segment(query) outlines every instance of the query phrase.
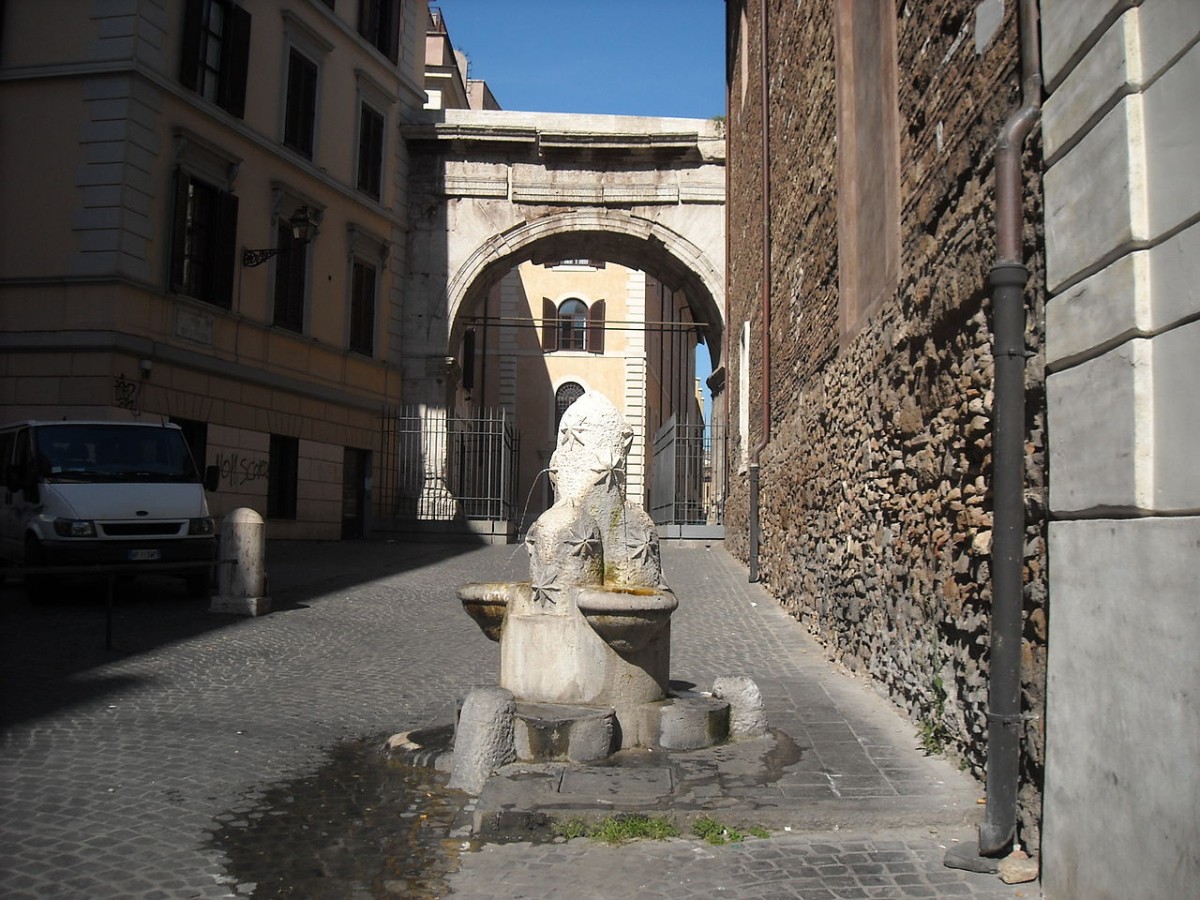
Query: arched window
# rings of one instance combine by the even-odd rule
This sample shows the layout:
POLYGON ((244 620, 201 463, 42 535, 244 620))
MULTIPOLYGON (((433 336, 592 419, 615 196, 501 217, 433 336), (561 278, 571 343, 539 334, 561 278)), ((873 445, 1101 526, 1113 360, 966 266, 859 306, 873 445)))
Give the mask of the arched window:
POLYGON ((555 396, 555 435, 557 435, 563 415, 572 404, 584 394, 584 388, 576 382, 566 382, 557 389, 555 396))
POLYGON ((544 351, 585 351, 596 354, 604 354, 605 299, 598 299, 589 306, 580 299, 568 298, 557 306, 548 298, 543 298, 542 319, 542 345, 544 351))
POLYGON ((567 299, 558 308, 558 349, 563 350, 585 350, 586 344, 588 317, 588 307, 579 299, 567 299))

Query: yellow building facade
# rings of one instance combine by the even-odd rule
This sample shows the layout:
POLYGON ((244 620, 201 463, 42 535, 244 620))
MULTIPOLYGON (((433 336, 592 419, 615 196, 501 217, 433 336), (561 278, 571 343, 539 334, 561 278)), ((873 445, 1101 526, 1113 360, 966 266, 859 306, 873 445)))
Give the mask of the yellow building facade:
POLYGON ((372 459, 386 405, 401 392, 394 311, 402 301, 406 159, 396 128, 405 111, 425 105, 423 71, 428 14, 425 3, 345 0, 166 0, 159 4, 59 2, 8 4, 0 50, 0 158, 4 159, 0 259, 0 419, 151 417, 179 421, 201 463, 221 467, 220 489, 209 498, 215 515, 246 505, 265 515, 270 537, 325 538, 359 534, 368 526, 372 459))
POLYGON ((654 436, 671 417, 699 424, 702 415, 695 380, 695 349, 703 329, 695 322, 683 291, 674 291, 645 272, 601 260, 566 260, 548 264, 524 263, 509 271, 489 292, 483 307, 471 318, 459 356, 460 378, 456 406, 462 416, 481 409, 501 409, 511 416, 521 436, 515 495, 520 526, 528 526, 553 500, 546 471, 557 442, 558 424, 565 409, 586 390, 602 393, 624 414, 635 435, 628 461, 626 492, 629 499, 648 508, 654 436))

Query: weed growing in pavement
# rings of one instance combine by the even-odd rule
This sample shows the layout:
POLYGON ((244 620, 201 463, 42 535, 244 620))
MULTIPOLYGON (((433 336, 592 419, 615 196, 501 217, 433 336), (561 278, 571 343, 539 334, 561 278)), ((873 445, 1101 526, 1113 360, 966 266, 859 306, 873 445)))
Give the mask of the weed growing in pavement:
POLYGON ((747 834, 755 837, 764 838, 770 837, 770 833, 765 829, 759 826, 749 827, 743 832, 728 826, 709 816, 702 816, 694 821, 692 827, 693 833, 710 844, 717 845, 728 843, 737 843, 743 841, 747 834))
POLYGON ((571 819, 555 825, 555 832, 568 840, 584 836, 611 845, 618 845, 640 839, 663 840, 681 835, 679 831, 669 819, 661 816, 652 817, 641 814, 616 814, 590 824, 582 819, 571 819))
MULTIPOLYGON (((948 696, 941 674, 935 674, 931 682, 932 694, 934 699, 933 708, 918 722, 918 731, 923 749, 927 755, 941 755, 952 740, 952 734, 945 722, 945 709, 948 696)), ((933 669, 940 670, 942 663, 941 657, 936 655, 929 661, 933 669)))

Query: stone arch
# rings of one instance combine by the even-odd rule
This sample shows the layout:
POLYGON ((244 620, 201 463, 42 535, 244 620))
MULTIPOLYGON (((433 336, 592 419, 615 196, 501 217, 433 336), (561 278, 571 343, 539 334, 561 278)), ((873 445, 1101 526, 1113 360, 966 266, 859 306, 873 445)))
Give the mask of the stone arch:
POLYGON ((723 315, 724 303, 723 276, 703 251, 684 236, 658 222, 616 209, 576 209, 525 221, 493 235, 478 246, 452 276, 447 285, 447 307, 449 314, 449 348, 457 346, 466 314, 476 306, 485 292, 509 269, 524 261, 547 262, 567 258, 599 258, 645 271, 674 288, 684 289, 695 319, 707 326, 706 340, 714 369, 720 364, 724 325, 723 315))

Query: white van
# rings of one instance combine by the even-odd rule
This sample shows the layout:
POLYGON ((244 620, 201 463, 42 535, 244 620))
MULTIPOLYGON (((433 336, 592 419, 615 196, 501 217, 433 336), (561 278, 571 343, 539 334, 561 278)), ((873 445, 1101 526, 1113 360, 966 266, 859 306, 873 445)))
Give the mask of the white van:
MULTIPOLYGON (((216 552, 216 539, 204 489, 215 490, 218 472, 211 466, 203 481, 179 427, 173 424, 67 420, 21 422, 0 427, 0 472, 4 473, 0 496, 0 561, 7 565, 62 569, 64 575, 93 572, 137 574, 139 567, 186 578, 189 592, 197 596, 209 593, 216 552)), ((45 593, 57 577, 37 573, 25 577, 30 597, 45 593)))

